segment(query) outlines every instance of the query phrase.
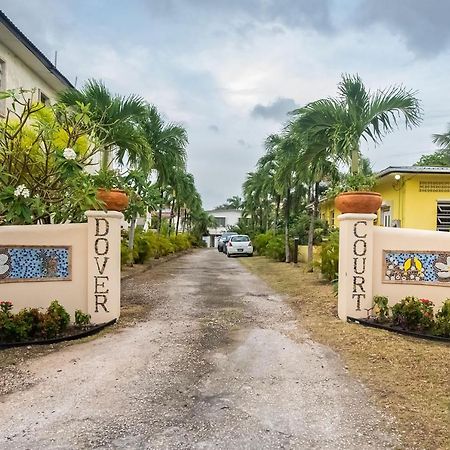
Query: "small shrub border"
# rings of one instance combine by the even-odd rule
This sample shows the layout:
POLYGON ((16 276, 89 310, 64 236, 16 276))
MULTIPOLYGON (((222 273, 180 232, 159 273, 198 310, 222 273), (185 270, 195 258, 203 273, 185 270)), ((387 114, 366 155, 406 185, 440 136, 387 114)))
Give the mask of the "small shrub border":
POLYGON ((0 301, 0 343, 15 343, 27 341, 27 342, 56 339, 65 335, 92 327, 90 323, 90 315, 84 313, 80 310, 75 311, 75 318, 73 327, 69 327, 70 321, 70 316, 62 305, 57 300, 53 300, 45 311, 41 311, 37 308, 25 308, 14 314, 12 311, 13 303, 9 301, 0 301))
POLYGON ((428 337, 442 338, 446 340, 450 339, 450 298, 445 300, 440 310, 435 315, 433 309, 434 303, 428 299, 422 299, 412 296, 408 296, 403 299, 392 307, 388 307, 389 299, 384 296, 374 296, 374 305, 372 309, 368 311, 368 315, 367 319, 360 319, 348 318, 353 321, 360 321, 366 324, 373 324, 379 327, 396 331, 402 331, 414 335, 422 335, 428 337))

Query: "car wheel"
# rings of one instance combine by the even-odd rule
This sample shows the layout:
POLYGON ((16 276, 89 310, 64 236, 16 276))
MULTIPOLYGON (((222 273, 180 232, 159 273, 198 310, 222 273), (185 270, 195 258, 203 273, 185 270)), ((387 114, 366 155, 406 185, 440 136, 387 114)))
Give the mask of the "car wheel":
POLYGON ((227 257, 230 258, 231 256, 231 254, 227 253, 227 257))
POLYGON ((253 257, 253 253, 251 253, 247 255, 250 257, 253 257))

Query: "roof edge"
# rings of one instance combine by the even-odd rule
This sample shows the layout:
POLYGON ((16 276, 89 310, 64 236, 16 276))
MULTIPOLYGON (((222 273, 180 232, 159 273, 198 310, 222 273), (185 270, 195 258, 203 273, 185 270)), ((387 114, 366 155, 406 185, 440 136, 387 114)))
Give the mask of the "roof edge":
POLYGON ((57 79, 68 87, 73 89, 75 88, 71 82, 59 71, 56 67, 26 36, 6 15, 1 9, 0 11, 0 23, 4 24, 7 29, 36 57, 47 69, 50 73, 54 75, 57 79))

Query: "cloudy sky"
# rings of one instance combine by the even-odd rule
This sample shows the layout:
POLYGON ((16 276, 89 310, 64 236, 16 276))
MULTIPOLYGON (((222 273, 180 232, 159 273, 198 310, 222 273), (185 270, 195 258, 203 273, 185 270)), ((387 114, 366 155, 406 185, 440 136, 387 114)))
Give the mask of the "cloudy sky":
POLYGON ((223 202, 230 196, 240 194, 242 181, 263 152, 263 142, 267 135, 280 130, 287 117, 286 112, 315 99, 334 95, 341 73, 359 73, 369 88, 374 89, 393 84, 402 84, 415 91, 422 102, 424 121, 420 127, 411 131, 398 131, 386 138, 382 145, 363 147, 376 170, 392 165, 411 165, 424 153, 433 152, 431 134, 444 131, 450 119, 449 95, 450 91, 450 28, 448 22, 450 3, 445 0, 122 0, 0 0, 0 7, 23 32, 52 60, 54 51, 58 50, 58 68, 79 88, 87 78, 102 78, 113 91, 125 94, 132 92, 139 94, 158 106, 168 119, 182 123, 189 132, 188 168, 195 176, 197 186, 208 209, 223 202))

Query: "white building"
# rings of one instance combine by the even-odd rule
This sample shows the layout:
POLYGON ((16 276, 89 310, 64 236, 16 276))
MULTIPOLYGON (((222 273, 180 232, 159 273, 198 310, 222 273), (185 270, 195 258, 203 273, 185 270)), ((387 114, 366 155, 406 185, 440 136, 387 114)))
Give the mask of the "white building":
MULTIPOLYGON (((37 47, 24 35, 2 11, 0 11, 0 91, 10 90, 20 88, 27 90, 35 89, 35 100, 44 103, 48 103, 55 100, 58 92, 73 87, 71 83, 37 47)), ((5 115, 9 100, 0 100, 0 117, 5 115)))
POLYGON ((240 210, 230 209, 223 210, 221 209, 208 210, 207 213, 211 215, 216 219, 217 225, 215 228, 208 228, 209 235, 203 237, 203 239, 206 243, 208 247, 217 247, 218 240, 221 235, 232 227, 238 225, 239 221, 242 217, 242 213, 240 210))

